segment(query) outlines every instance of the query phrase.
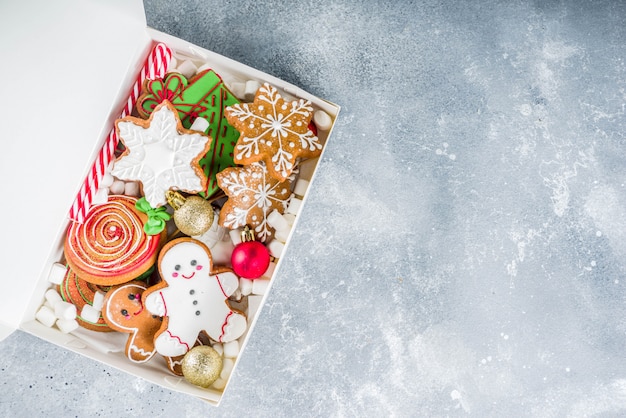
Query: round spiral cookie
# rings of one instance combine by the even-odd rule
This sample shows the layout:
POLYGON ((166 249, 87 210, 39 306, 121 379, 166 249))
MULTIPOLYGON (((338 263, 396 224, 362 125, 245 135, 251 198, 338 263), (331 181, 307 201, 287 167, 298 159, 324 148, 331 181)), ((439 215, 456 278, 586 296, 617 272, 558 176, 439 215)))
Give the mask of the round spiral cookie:
POLYGON ((138 199, 126 196, 109 196, 109 202, 92 207, 83 224, 73 223, 69 227, 64 247, 64 251, 67 262, 80 278, 94 284, 103 285, 112 285, 121 284, 137 278, 148 271, 155 263, 161 243, 165 238, 165 229, 160 235, 147 235, 143 229, 148 217, 134 207, 138 199))
POLYGON ((113 331, 106 323, 101 315, 96 323, 87 320, 80 315, 85 305, 93 306, 94 297, 96 292, 99 291, 103 293, 107 292, 108 288, 92 284, 80 279, 72 269, 68 268, 65 276, 58 290, 63 300, 76 306, 78 312, 76 319, 82 327, 95 331, 106 332, 113 331))

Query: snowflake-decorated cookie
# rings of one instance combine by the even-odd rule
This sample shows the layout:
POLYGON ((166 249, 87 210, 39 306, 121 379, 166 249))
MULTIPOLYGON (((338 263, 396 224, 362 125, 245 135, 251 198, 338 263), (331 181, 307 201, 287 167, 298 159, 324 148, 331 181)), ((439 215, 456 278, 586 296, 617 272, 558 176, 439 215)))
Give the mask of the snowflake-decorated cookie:
POLYGON ((165 99, 154 111, 148 120, 131 117, 116 120, 116 129, 120 140, 126 148, 123 154, 115 161, 112 174, 122 180, 137 180, 141 182, 143 193, 149 204, 155 208, 166 204, 165 192, 172 189, 195 193, 205 190, 207 180, 199 163, 210 148, 211 138, 205 134, 183 128, 177 112, 170 102, 165 99))
POLYGON ((255 163, 247 166, 228 168, 217 174, 218 184, 228 197, 228 199, 221 210, 219 216, 219 225, 232 229, 248 226, 254 229, 255 235, 260 241, 265 242, 269 240, 273 230, 267 222, 267 217, 275 209, 282 214, 286 210, 291 193, 290 188, 295 172, 285 181, 280 181, 270 176, 264 163, 255 163))
POLYGON ((224 268, 213 270, 211 252, 202 242, 186 237, 170 241, 163 248, 159 256, 158 267, 163 281, 149 288, 145 294, 145 306, 151 313, 168 318, 156 335, 154 341, 157 353, 171 357, 183 355, 193 347, 199 334, 204 331, 216 342, 228 342, 239 338, 247 328, 247 321, 245 315, 231 308, 227 300, 239 287, 238 277, 229 269, 224 268))
POLYGON ((302 159, 320 156, 322 145, 319 140, 308 127, 313 115, 313 109, 310 102, 302 99, 290 102, 285 101, 274 87, 265 83, 257 92, 253 103, 237 104, 226 108, 225 112, 228 120, 241 134, 235 147, 234 163, 245 165, 264 160, 271 176, 281 181, 285 181, 294 169, 298 158, 302 159))

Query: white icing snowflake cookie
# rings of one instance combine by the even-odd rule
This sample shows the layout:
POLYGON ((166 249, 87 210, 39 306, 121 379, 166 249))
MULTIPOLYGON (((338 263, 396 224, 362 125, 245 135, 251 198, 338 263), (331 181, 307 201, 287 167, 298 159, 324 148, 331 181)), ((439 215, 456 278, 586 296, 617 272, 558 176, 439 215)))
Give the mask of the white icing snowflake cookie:
POLYGON ((211 253, 204 244, 192 238, 185 237, 172 240, 166 244, 159 255, 158 268, 163 281, 145 291, 145 308, 155 315, 167 317, 161 328, 156 334, 154 342, 156 350, 160 355, 173 357, 183 355, 193 347, 199 334, 204 331, 216 342, 228 342, 239 338, 247 328, 247 321, 244 314, 233 309, 228 304, 228 299, 237 289, 239 285, 238 277, 230 270, 225 268, 213 270, 211 253))
POLYGON ((228 197, 228 199, 222 208, 219 215, 219 225, 232 229, 248 226, 254 230, 256 238, 263 242, 267 242, 274 231, 267 222, 268 215, 275 209, 282 214, 287 208, 291 192, 290 188, 295 172, 285 181, 280 181, 270 176, 264 163, 255 163, 247 166, 227 168, 217 174, 218 184, 228 197))
POLYGON ((257 92, 253 103, 236 104, 225 109, 225 114, 229 123, 241 133, 234 150, 234 163, 245 165, 264 160, 271 176, 284 182, 295 168, 297 159, 305 159, 320 156, 322 145, 319 140, 308 127, 313 115, 313 108, 310 102, 302 99, 290 102, 285 101, 273 86, 265 83, 257 92))
POLYGON ((172 189, 195 193, 205 190, 207 180, 199 163, 210 148, 211 138, 201 132, 184 129, 176 110, 170 102, 165 99, 153 112, 148 120, 131 117, 126 117, 116 121, 117 136, 126 148, 123 154, 115 161, 112 174, 122 180, 137 180, 141 182, 143 193, 152 207, 163 206, 166 202, 165 192, 172 189))

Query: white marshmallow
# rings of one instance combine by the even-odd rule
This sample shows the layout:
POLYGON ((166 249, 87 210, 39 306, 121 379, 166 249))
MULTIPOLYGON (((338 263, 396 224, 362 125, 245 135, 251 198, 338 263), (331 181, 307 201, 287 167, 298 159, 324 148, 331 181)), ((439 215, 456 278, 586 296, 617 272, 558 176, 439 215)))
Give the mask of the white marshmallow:
POLYGON ((244 99, 247 101, 251 102, 253 101, 257 91, 261 86, 261 85, 258 81, 254 80, 248 80, 246 83, 244 93, 244 99))
POLYGON ((48 327, 52 327, 56 321, 56 317, 53 311, 49 308, 43 305, 36 313, 35 317, 39 322, 48 327))
POLYGON ((285 229, 275 230, 274 234, 274 238, 279 241, 285 243, 286 243, 287 240, 290 232, 290 225, 289 227, 285 229))
POLYGON ((222 372, 221 370, 220 377, 221 379, 228 380, 231 374, 234 367, 234 362, 233 360, 229 358, 224 358, 223 361, 222 372))
POLYGON ((291 213, 284 213, 283 216, 287 221, 289 224, 292 228, 296 218, 296 215, 291 213))
POLYGON ((108 188, 99 188, 93 196, 92 200, 92 204, 94 204, 94 205, 107 203, 109 193, 108 188))
POLYGON ((300 209, 302 204, 302 200, 297 198, 294 195, 290 200, 288 207, 286 212, 292 214, 297 215, 300 209))
POLYGON ((240 287, 241 293, 244 297, 252 293, 253 284, 253 280, 241 277, 240 280, 240 287))
POLYGON ((173 56, 170 59, 168 67, 169 68, 168 73, 173 72, 173 71, 176 67, 178 63, 177 59, 173 56))
POLYGON ((309 185, 309 181, 304 179, 298 179, 294 187, 294 194, 297 196, 304 196, 309 185))
POLYGON ((48 289, 45 294, 45 298, 48 303, 52 306, 57 302, 63 300, 60 294, 54 289, 48 289))
POLYGON ((77 321, 74 319, 60 319, 56 321, 56 324, 60 331, 64 333, 69 333, 77 329, 79 325, 77 321))
POLYGON ((228 88, 234 96, 241 100, 245 99, 245 91, 246 85, 245 83, 237 82, 232 82, 228 87, 228 88))
POLYGON ((252 289, 252 294, 259 295, 264 295, 266 292, 270 282, 270 280, 266 279, 261 278, 253 280, 252 289))
POLYGON ((101 311, 104 304, 105 295, 103 292, 97 291, 96 291, 93 298, 92 306, 95 310, 100 311, 101 311))
POLYGON ((210 247, 211 252, 214 265, 230 265, 232 253, 235 246, 229 240, 225 240, 217 243, 212 247, 210 247))
POLYGON ((212 65, 209 63, 205 63, 198 67, 196 73, 200 73, 206 70, 208 70, 212 69, 212 65))
POLYGON ((125 188, 125 184, 123 181, 119 180, 115 180, 111 185, 109 189, 110 194, 115 195, 120 195, 124 194, 125 188))
POLYGON ((282 214, 275 209, 267 217, 267 223, 276 230, 288 231, 290 228, 287 220, 283 218, 282 214))
POLYGON ((327 131, 331 128, 332 124, 332 119, 325 111, 321 110, 317 110, 313 116, 313 121, 318 129, 323 131, 327 131))
POLYGON ((271 255, 276 258, 280 258, 281 255, 285 245, 279 241, 275 239, 274 239, 268 243, 267 247, 271 255))
POLYGON ((242 242, 241 232, 243 232, 239 229, 234 229, 229 231, 229 235, 233 244, 236 245, 242 242))
POLYGON ((195 64, 190 60, 186 60, 178 64, 175 70, 175 72, 177 72, 181 74, 187 78, 191 78, 192 76, 196 74, 197 68, 195 64))
POLYGON ((211 386, 211 388, 218 390, 221 390, 225 388, 226 384, 226 380, 222 379, 223 378, 218 378, 211 386))
POLYGON ((54 313, 57 318, 62 319, 75 319, 77 312, 76 306, 68 302, 62 300, 56 302, 53 304, 54 308, 54 313))
POLYGON ((240 348, 239 342, 238 340, 234 340, 223 344, 223 356, 227 358, 235 358, 239 354, 240 348))
POLYGON ((112 185, 115 180, 115 178, 109 173, 105 173, 101 179, 100 183, 100 187, 104 188, 108 188, 112 185))
POLYGON ((125 183, 124 194, 128 196, 137 197, 141 196, 140 195, 140 187, 138 182, 129 182, 125 183))
POLYGON ((217 353, 221 356, 223 356, 224 352, 223 344, 221 343, 217 343, 213 345, 212 348, 216 350, 217 353))
POLYGON ((54 263, 51 267, 48 276, 48 281, 54 284, 61 284, 67 272, 67 267, 60 263, 54 263))
POLYGON ((206 119, 201 117, 197 117, 194 121, 189 129, 192 130, 199 131, 204 133, 207 129, 209 126, 209 121, 206 119))
POLYGON ((263 277, 271 278, 274 273, 276 267, 276 263, 274 262, 270 262, 266 271, 264 272, 263 277))
POLYGON ((87 322, 92 323, 94 324, 98 322, 100 318, 100 311, 95 309, 90 305, 86 304, 82 309, 80 315, 83 320, 87 322))

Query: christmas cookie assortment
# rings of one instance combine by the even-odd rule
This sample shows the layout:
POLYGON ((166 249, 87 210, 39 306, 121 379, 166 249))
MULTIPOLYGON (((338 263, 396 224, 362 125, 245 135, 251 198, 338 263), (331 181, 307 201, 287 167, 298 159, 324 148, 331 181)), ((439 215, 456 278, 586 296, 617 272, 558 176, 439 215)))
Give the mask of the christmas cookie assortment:
POLYGON ((195 387, 219 392, 224 390, 246 335, 268 287, 308 185, 308 179, 300 175, 308 162, 319 157, 333 120, 330 115, 307 100, 292 96, 269 83, 218 72, 209 62, 175 55, 165 44, 158 44, 149 56, 121 113, 84 183, 70 214, 71 221, 63 237, 63 255, 52 267, 48 279, 51 284, 35 317, 40 323, 91 342, 106 341, 107 351, 137 366, 161 369, 165 376, 179 376, 195 387))

